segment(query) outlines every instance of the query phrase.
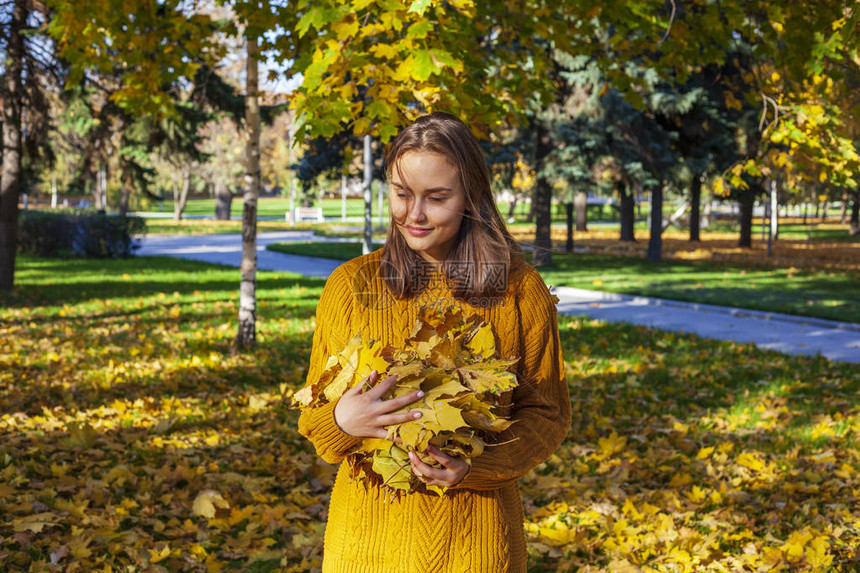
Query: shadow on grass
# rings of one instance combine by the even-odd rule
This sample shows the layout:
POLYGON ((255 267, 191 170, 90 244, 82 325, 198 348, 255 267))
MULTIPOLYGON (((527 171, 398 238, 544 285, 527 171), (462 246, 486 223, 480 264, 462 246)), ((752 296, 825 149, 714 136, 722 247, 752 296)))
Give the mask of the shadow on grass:
MULTIPOLYGON (((76 259, 41 259, 20 257, 16 279, 16 288, 13 294, 0 296, 0 304, 10 308, 29 308, 64 304, 73 305, 93 299, 118 299, 177 293, 185 296, 197 293, 217 293, 228 298, 231 294, 238 300, 240 276, 238 269, 226 266, 165 257, 148 257, 105 261, 76 259), (102 276, 98 281, 94 276, 102 276)), ((257 292, 298 288, 321 288, 325 280, 290 273, 259 271, 257 277, 257 292)))
MULTIPOLYGON (((116 367, 102 364, 88 376, 68 372, 73 366, 63 366, 64 371, 51 364, 25 367, 12 367, 7 373, 15 383, 0 384, 0 414, 22 413, 35 416, 45 408, 62 407, 67 410, 90 410, 123 400, 204 397, 217 393, 227 395, 237 391, 276 392, 280 384, 303 385, 304 379, 296 373, 302 372, 310 355, 312 333, 281 335, 260 344, 238 364, 231 364, 227 357, 230 352, 233 331, 230 337, 202 344, 190 344, 180 349, 185 358, 200 356, 206 359, 196 363, 175 355, 114 356, 116 367), (157 367, 149 368, 151 361, 159 362, 157 367), (55 383, 62 376, 63 383, 55 383)), ((108 349, 112 343, 102 338, 87 341, 91 347, 108 349)))
POLYGON ((786 419, 783 428, 804 428, 827 416, 839 418, 850 416, 860 400, 860 379, 853 364, 833 362, 823 357, 791 356, 774 351, 758 349, 755 345, 705 339, 694 335, 666 332, 628 324, 597 323, 583 318, 561 318, 560 332, 566 360, 588 372, 587 383, 574 384, 573 403, 602 403, 608 411, 582 409, 582 415, 574 420, 574 429, 583 430, 597 420, 642 415, 669 416, 686 423, 696 423, 700 418, 721 411, 735 412, 750 425, 777 414, 770 412, 763 417, 755 413, 764 404, 781 411, 786 419))

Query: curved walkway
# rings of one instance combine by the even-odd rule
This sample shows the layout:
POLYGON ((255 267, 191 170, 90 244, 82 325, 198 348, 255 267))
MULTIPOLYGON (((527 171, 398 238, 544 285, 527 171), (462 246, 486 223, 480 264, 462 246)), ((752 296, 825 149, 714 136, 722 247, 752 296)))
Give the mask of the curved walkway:
MULTIPOLYGON (((698 334, 704 337, 748 343, 752 342, 761 347, 788 353, 812 355, 819 353, 832 360, 860 363, 860 324, 856 324, 726 307, 561 287, 553 289, 560 300, 558 311, 563 314, 584 315, 601 320, 632 323, 667 330, 698 334)), ((241 234, 219 234, 191 236, 146 236, 138 253, 142 256, 162 255, 185 258, 238 267, 241 259, 241 234)), ((266 250, 266 245, 275 242, 321 240, 345 243, 349 240, 317 237, 310 231, 261 232, 258 236, 258 266, 259 270, 286 271, 313 277, 327 277, 342 261, 284 254, 266 250)))

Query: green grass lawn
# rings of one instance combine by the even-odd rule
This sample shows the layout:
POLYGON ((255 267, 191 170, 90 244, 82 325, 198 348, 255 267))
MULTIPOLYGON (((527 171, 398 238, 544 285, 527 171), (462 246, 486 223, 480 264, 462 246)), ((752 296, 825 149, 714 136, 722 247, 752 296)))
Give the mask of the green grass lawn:
MULTIPOLYGON (((262 217, 276 217, 283 220, 291 202, 288 198, 262 198, 258 200, 258 215, 262 217)), ((215 199, 203 198, 189 200, 184 211, 185 215, 199 215, 213 217, 215 212, 215 199)), ((342 213, 341 199, 322 199, 323 216, 329 218, 340 217, 342 213)), ((364 217, 364 203, 363 199, 353 198, 346 201, 346 217, 364 217)), ((236 198, 231 205, 231 217, 242 217, 243 205, 241 198, 236 198)), ((166 213, 173 213, 173 201, 164 201, 162 211, 166 213)), ((378 202, 374 196, 372 211, 375 220, 378 216, 378 202)), ((383 213, 387 218, 387 204, 383 203, 383 213)), ((318 200, 315 206, 319 206, 318 200)))
MULTIPOLYGON (((334 472, 296 431, 296 413, 279 406, 281 391, 302 386, 315 325, 313 312, 325 281, 282 273, 258 272, 258 345, 250 352, 232 352, 238 309, 239 270, 170 258, 93 261, 18 258, 16 295, 0 298, 0 532, 0 559, 4 571, 82 570, 253 571, 309 571, 320 567, 325 514, 334 472)), ((572 431, 555 455, 522 478, 530 573, 641 567, 656 571, 735 571, 739 570, 850 571, 860 562, 860 527, 855 500, 860 483, 860 382, 855 365, 834 363, 820 357, 793 357, 744 345, 574 317, 559 317, 559 328, 573 415, 572 431)))
MULTIPOLYGON (((151 218, 146 220, 147 234, 161 234, 172 235, 179 234, 192 235, 220 233, 242 233, 242 221, 222 221, 191 219, 185 219, 177 223, 171 219, 159 219, 151 218)), ((313 231, 315 235, 322 236, 352 238, 358 240, 363 234, 363 222, 342 222, 338 221, 312 224, 305 222, 292 225, 288 223, 262 220, 257 223, 257 233, 277 231, 313 231)), ((385 238, 387 227, 374 226, 373 231, 374 240, 385 238)))
MULTIPOLYGON (((329 242, 291 242, 287 243, 276 243, 268 245, 267 249, 270 250, 283 253, 334 259, 347 261, 362 255, 362 243, 356 242, 345 242, 341 243, 329 242)), ((377 242, 373 242, 374 250, 382 247, 383 243, 377 242)))
MULTIPOLYGON (((552 268, 540 269, 547 284, 554 285, 736 307, 860 323, 860 273, 840 271, 801 271, 780 268, 748 267, 724 264, 666 260, 655 264, 639 258, 600 255, 555 253, 552 268)), ((336 244, 317 242, 272 244, 271 249, 293 254, 348 260, 361 254, 361 244, 336 244)))
POLYGON ((747 267, 723 264, 669 260, 653 263, 640 258, 599 256, 601 255, 554 253, 553 268, 541 269, 541 273, 548 284, 677 300, 737 307, 860 323, 860 273, 840 271, 802 271, 781 268, 747 267))

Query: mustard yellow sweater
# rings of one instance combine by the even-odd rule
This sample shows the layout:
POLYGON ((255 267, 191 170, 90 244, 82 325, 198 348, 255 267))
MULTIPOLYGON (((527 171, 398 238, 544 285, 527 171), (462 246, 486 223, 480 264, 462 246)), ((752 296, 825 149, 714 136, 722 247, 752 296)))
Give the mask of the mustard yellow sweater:
MULTIPOLYGON (((553 453, 565 436, 570 425, 570 404, 563 366, 554 303, 543 280, 533 268, 525 265, 513 274, 502 303, 487 309, 459 303, 464 309, 480 314, 493 326, 499 338, 501 355, 520 357, 517 368, 519 387, 505 396, 511 417, 517 421, 499 437, 499 445, 487 447, 482 455, 472 460, 472 466, 464 481, 441 497, 420 491, 394 498, 380 489, 349 478, 348 467, 339 471, 331 496, 325 540, 323 571, 359 573, 485 573, 526 571, 526 548, 518 478, 553 453)), ((394 300, 378 276, 380 255, 378 251, 343 264, 329 277, 317 308, 317 322, 307 380, 317 380, 329 355, 339 352, 355 334, 401 347, 409 334, 421 305, 438 301, 456 303, 442 280, 412 300, 394 300)), ((299 421, 299 431, 310 439, 322 459, 338 464, 360 440, 340 431, 333 418, 335 402, 303 412, 299 421)))

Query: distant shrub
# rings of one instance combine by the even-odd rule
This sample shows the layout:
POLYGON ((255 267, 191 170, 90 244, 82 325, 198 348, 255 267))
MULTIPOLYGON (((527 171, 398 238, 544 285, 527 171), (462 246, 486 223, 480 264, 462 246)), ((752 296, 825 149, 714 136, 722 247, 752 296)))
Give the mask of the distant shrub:
POLYGON ((18 252, 43 257, 57 256, 63 254, 71 254, 72 219, 74 215, 70 213, 52 213, 41 211, 28 210, 20 213, 18 224, 18 252))
POLYGON ((87 258, 126 258, 132 256, 139 246, 138 237, 144 234, 146 229, 145 221, 141 217, 108 215, 90 211, 68 211, 50 212, 33 210, 22 212, 19 218, 18 243, 18 252, 43 257, 66 256, 77 256, 87 258))

